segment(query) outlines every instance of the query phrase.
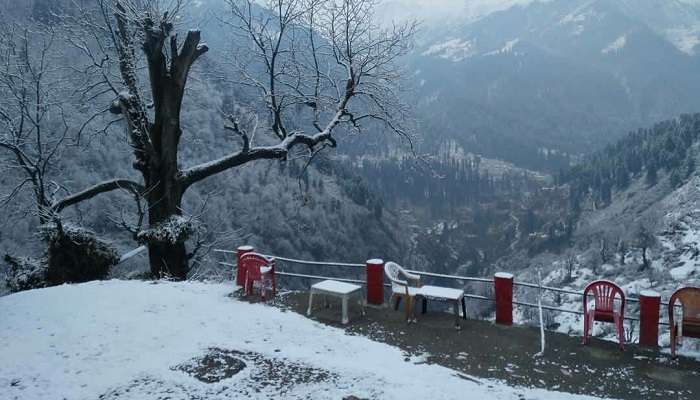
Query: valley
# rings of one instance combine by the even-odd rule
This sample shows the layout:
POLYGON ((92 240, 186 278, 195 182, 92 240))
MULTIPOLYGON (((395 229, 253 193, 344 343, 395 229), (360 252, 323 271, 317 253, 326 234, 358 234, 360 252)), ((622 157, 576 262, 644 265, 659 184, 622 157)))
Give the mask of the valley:
MULTIPOLYGON (((427 16, 411 50, 402 59, 400 94, 410 103, 399 111, 403 125, 411 134, 396 136, 381 122, 364 128, 372 135, 348 131, 338 146, 310 156, 299 152, 282 161, 247 166, 201 183, 184 200, 187 218, 198 223, 192 245, 201 250, 193 265, 193 277, 226 276, 213 260, 210 250, 246 242, 274 254, 317 260, 336 259, 358 261, 379 255, 430 272, 488 277, 496 271, 514 272, 523 280, 534 281, 537 269, 544 271, 547 282, 583 282, 584 277, 605 276, 639 288, 654 287, 668 293, 678 281, 697 282, 697 163, 700 128, 699 116, 700 60, 694 51, 700 37, 700 4, 690 1, 573 1, 533 1, 475 2, 438 24, 439 13, 427 16)), ((187 16, 205 31, 210 51, 201 69, 195 69, 182 116, 183 129, 195 134, 184 137, 183 166, 221 157, 240 144, 239 138, 227 131, 227 117, 221 110, 234 110, 239 121, 257 130, 265 105, 254 106, 255 92, 225 77, 228 61, 244 44, 228 40, 225 0, 198 1, 187 16)), ((104 118, 110 129, 91 137, 91 152, 68 148, 56 168, 70 191, 115 173, 114 165, 128 165, 129 147, 120 129, 104 118), (69 167, 74 159, 82 168, 69 167)), ((123 211, 130 196, 117 193, 118 203, 102 197, 66 212, 67 218, 110 240, 122 255, 137 246, 138 216, 123 211)), ((10 204, 0 238, 2 253, 42 260, 41 239, 34 234, 37 222, 27 217, 28 209, 21 200, 10 204)), ((44 18, 60 10, 61 5, 35 0, 28 9, 12 10, 14 18, 44 18)), ((381 7, 382 18, 410 19, 424 4, 407 9, 400 0, 381 7)), ((144 254, 114 268, 114 276, 135 277, 147 272, 144 254)), ((294 111, 291 121, 296 129, 309 129, 306 111, 294 111)), ((22 183, 22 178, 10 174, 0 176, 4 188, 22 183)), ((273 146, 275 137, 253 136, 262 146, 273 146)), ((252 73, 262 75, 264 68, 257 64, 252 73)), ((130 176, 129 168, 119 167, 118 172, 130 176)))

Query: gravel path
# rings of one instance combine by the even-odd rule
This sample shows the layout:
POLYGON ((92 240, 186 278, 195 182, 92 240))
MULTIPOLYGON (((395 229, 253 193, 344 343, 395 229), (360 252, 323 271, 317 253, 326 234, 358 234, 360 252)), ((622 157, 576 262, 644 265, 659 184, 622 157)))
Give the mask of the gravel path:
MULTIPOLYGON (((540 338, 538 329, 527 327, 503 327, 487 321, 471 320, 462 321, 462 330, 453 329, 453 316, 436 310, 420 316, 417 324, 406 325, 403 310, 396 312, 389 308, 367 308, 367 316, 361 316, 359 310, 351 309, 351 322, 346 328, 348 334, 363 335, 377 341, 397 346, 406 352, 407 361, 422 357, 426 363, 436 363, 481 378, 493 378, 503 380, 509 384, 620 399, 700 399, 700 362, 682 357, 674 361, 668 355, 631 345, 626 346, 623 353, 615 343, 594 339, 589 346, 582 346, 579 338, 551 332, 547 332, 547 350, 542 358, 533 356, 539 351, 540 338)), ((312 318, 323 323, 340 327, 340 304, 330 299, 330 307, 316 309, 312 318)), ((295 292, 282 295, 279 305, 305 315, 308 298, 307 293, 295 292)))

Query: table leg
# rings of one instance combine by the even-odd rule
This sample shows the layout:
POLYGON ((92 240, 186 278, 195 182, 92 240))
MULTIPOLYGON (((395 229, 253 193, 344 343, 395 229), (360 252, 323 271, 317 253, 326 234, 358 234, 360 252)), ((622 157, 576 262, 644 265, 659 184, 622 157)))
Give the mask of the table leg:
POLYGON ((348 296, 343 296, 342 299, 342 323, 345 324, 349 323, 348 312, 348 296))
POLYGON ((422 300, 422 314, 425 314, 427 311, 427 303, 428 301, 426 297, 423 297, 422 300))
POLYGON ((465 320, 467 319, 466 302, 464 297, 462 297, 461 300, 463 316, 464 321, 465 320))
POLYGON ((311 316, 312 312, 313 298, 314 294, 313 290, 311 290, 309 296, 309 303, 307 311, 307 316, 311 316))
POLYGON ((455 328, 459 329, 461 328, 460 326, 459 319, 460 321, 459 314, 459 301, 457 300, 453 302, 453 310, 455 317, 455 328))
POLYGON ((364 296, 362 292, 359 292, 358 302, 361 308, 361 312, 362 316, 365 316, 366 314, 364 304, 364 296))

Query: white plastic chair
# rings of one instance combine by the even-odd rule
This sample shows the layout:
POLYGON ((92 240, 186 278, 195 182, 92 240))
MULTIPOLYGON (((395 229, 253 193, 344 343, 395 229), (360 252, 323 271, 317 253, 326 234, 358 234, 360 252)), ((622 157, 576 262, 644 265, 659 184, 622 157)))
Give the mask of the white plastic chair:
POLYGON ((394 303, 395 301, 394 309, 398 310, 401 299, 405 298, 406 304, 406 316, 407 322, 411 321, 413 299, 419 291, 420 285, 420 275, 410 273, 395 262, 387 262, 384 267, 385 273, 391 282, 392 286, 392 293, 390 302, 394 303))

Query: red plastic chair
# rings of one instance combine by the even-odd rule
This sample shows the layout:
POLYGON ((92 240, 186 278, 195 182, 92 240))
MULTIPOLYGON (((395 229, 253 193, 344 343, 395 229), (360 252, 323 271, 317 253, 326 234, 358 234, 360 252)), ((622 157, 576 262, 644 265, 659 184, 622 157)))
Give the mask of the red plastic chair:
POLYGON ((613 282, 602 280, 591 282, 584 290, 583 295, 584 331, 583 344, 587 344, 588 340, 589 332, 595 321, 615 323, 618 334, 620 347, 624 350, 624 326, 623 328, 624 314, 625 296, 623 290, 613 282), (588 295, 591 291, 594 298, 594 307, 588 310, 588 295), (619 311, 615 311, 615 300, 619 295, 620 303, 619 311))
POLYGON ((700 338, 700 288, 692 287, 679 288, 674 292, 670 299, 668 308, 671 342, 671 355, 676 358, 676 344, 682 336, 700 338), (675 321, 674 314, 674 309, 676 301, 680 301, 682 308, 682 314, 681 321, 675 321))
POLYGON ((274 259, 268 258, 262 255, 255 253, 247 253, 241 257, 241 264, 245 271, 245 283, 244 292, 246 296, 251 295, 255 282, 259 282, 261 287, 261 296, 265 300, 268 288, 272 288, 272 296, 274 297, 276 293, 276 289, 275 268, 274 259))

